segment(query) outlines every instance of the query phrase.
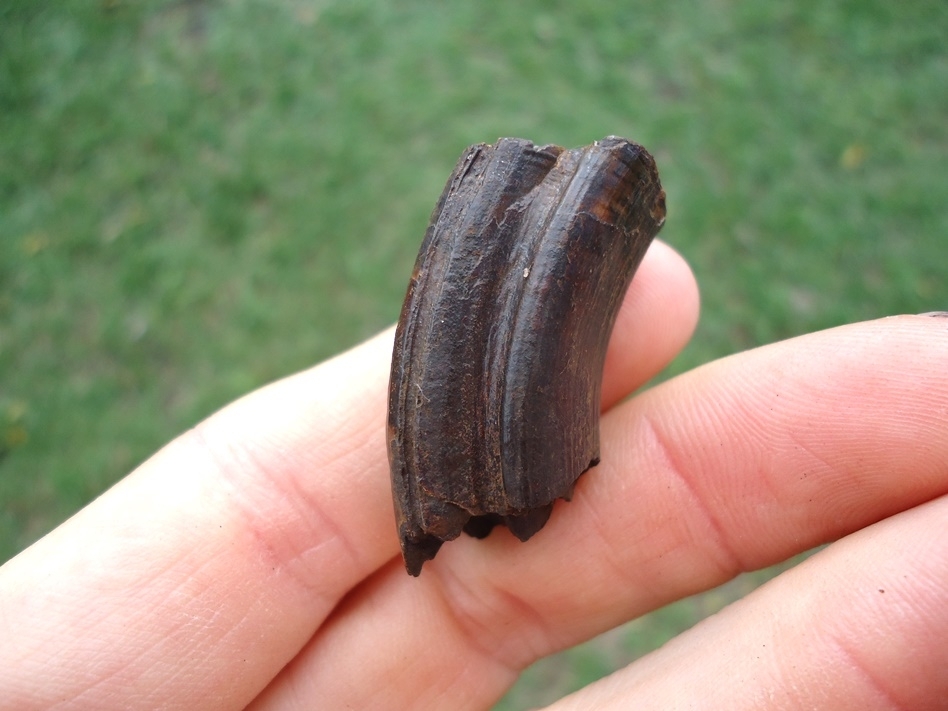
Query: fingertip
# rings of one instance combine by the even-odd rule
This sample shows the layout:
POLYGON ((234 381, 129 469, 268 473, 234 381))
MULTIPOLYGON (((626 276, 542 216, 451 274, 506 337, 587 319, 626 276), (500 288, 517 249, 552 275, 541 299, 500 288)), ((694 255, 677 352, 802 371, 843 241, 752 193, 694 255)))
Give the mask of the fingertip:
POLYGON ((681 348, 689 340, 697 325, 700 313, 700 290, 694 273, 686 259, 669 244, 660 240, 656 240, 645 257, 650 260, 650 270, 645 272, 638 287, 643 293, 641 298, 650 300, 655 308, 666 315, 668 329, 679 333, 681 348))
POLYGON ((681 254, 665 242, 656 239, 649 249, 633 279, 617 318, 606 359, 603 387, 603 408, 606 409, 661 371, 684 347, 690 339, 697 325, 700 311, 700 296, 697 282, 690 266, 681 254))

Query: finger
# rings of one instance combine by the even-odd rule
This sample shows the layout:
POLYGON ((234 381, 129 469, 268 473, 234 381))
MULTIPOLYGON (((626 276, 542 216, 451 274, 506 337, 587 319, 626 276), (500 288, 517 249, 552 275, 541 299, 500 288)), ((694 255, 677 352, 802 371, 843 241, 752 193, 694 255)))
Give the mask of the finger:
MULTIPOLYGON (((243 706, 288 662, 344 595, 361 580, 398 554, 384 443, 385 400, 392 336, 390 331, 342 356, 245 397, 177 440, 77 516, 0 569, 0 660, 0 669, 20 670, 25 662, 35 673, 0 680, 7 697, 24 709, 78 697, 88 705, 140 691, 141 706, 151 706, 155 693, 168 708, 243 706)), ((683 317, 676 335, 659 303, 694 299, 693 279, 683 260, 660 246, 658 256, 647 257, 638 278, 653 285, 641 292, 657 309, 637 316, 640 337, 621 347, 645 349, 624 359, 613 354, 609 391, 616 393, 633 388, 671 357, 694 325, 683 317), (690 285, 684 297, 673 290, 690 285)), ((622 308, 638 313, 634 294, 622 308)), ((688 317, 687 308, 669 310, 688 317)))
POLYGON ((699 312, 699 297, 697 284, 688 264, 677 252, 664 242, 655 241, 646 254, 620 309, 610 341, 605 361, 602 402, 604 411, 662 371, 689 341, 697 324, 699 312))
POLYGON ((88 708, 112 707, 119 698, 123 708, 242 708, 283 666, 351 584, 392 556, 396 546, 391 502, 381 495, 379 483, 388 476, 384 458, 379 456, 385 412, 384 396, 391 331, 317 368, 269 386, 230 406, 165 448, 105 495, 0 569, 0 690, 15 709, 47 708, 58 702, 88 708))
POLYGON ((943 323, 920 317, 901 317, 836 329, 729 358, 670 381, 610 411, 603 420, 603 463, 579 483, 574 501, 558 507, 546 528, 525 545, 501 531, 482 542, 463 538, 446 546, 418 580, 410 579, 393 563, 352 596, 260 701, 260 708, 303 708, 316 697, 330 705, 372 706, 374 689, 384 687, 388 708, 437 708, 446 698, 461 699, 453 708, 483 707, 503 693, 518 671, 542 656, 571 645, 668 602, 721 583, 740 572, 766 566, 948 491, 948 332, 943 323), (350 658, 363 661, 353 673, 346 666, 350 658))
POLYGON ((651 655, 553 705, 556 711, 574 709, 683 708, 770 709, 830 708, 835 709, 943 709, 948 698, 948 679, 944 661, 948 656, 948 537, 943 534, 948 514, 948 498, 944 497, 893 517, 839 541, 683 635, 651 655))

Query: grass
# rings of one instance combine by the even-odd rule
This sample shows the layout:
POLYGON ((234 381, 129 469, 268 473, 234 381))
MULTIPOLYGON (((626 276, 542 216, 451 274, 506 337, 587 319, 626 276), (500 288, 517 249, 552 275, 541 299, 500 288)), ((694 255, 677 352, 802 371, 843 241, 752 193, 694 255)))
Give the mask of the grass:
MULTIPOLYGON (((243 392, 333 354, 394 321, 427 216, 455 159, 466 145, 508 134, 576 146, 611 133, 635 138, 655 152, 670 198, 665 237, 691 260, 702 286, 704 315, 697 336, 670 373, 749 347, 836 324, 894 313, 948 308, 948 264, 943 246, 948 226, 948 52, 948 6, 938 0, 898 3, 875 0, 783 3, 693 2, 460 3, 207 0, 164 2, 6 0, 0 11, 0 561, 10 557, 100 493, 168 439, 243 392)), ((498 708, 524 708, 586 683, 655 646, 715 607, 700 597, 671 608, 533 669, 498 708), (568 684, 548 684, 550 669, 568 684)))

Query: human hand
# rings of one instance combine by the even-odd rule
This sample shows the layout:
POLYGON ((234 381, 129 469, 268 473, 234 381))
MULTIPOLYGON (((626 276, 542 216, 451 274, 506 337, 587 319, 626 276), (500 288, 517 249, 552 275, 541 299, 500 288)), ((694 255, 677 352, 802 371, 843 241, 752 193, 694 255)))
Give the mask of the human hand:
POLYGON ((943 708, 948 692, 948 361, 948 319, 905 316, 833 329, 723 359, 622 401, 663 367, 688 340, 697 316, 697 290, 685 262, 660 241, 648 252, 622 309, 606 362, 601 464, 580 480, 572 503, 559 503, 546 527, 525 545, 500 529, 482 542, 463 537, 447 545, 417 580, 406 575, 399 555, 389 488, 384 429, 391 330, 329 362, 248 395, 174 441, 95 502, 0 569, 0 708, 398 709, 487 709, 531 662, 672 601, 829 541, 837 542, 641 661, 557 703, 554 708, 943 708))

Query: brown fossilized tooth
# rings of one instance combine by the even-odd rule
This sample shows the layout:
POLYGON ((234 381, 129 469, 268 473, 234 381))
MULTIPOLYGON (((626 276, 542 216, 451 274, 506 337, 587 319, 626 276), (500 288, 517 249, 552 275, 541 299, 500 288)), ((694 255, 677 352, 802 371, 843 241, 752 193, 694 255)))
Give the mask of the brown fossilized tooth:
POLYGON ((435 208, 412 275, 396 333, 391 372, 388 423, 389 454, 398 531, 408 573, 416 575, 442 544, 465 532, 481 538, 500 522, 524 541, 546 524, 556 498, 570 499, 577 477, 599 462, 599 415, 602 372, 607 344, 625 291, 646 249, 664 222, 665 198, 653 158, 640 145, 611 136, 584 148, 570 150, 509 138, 470 147, 459 160, 435 208))

